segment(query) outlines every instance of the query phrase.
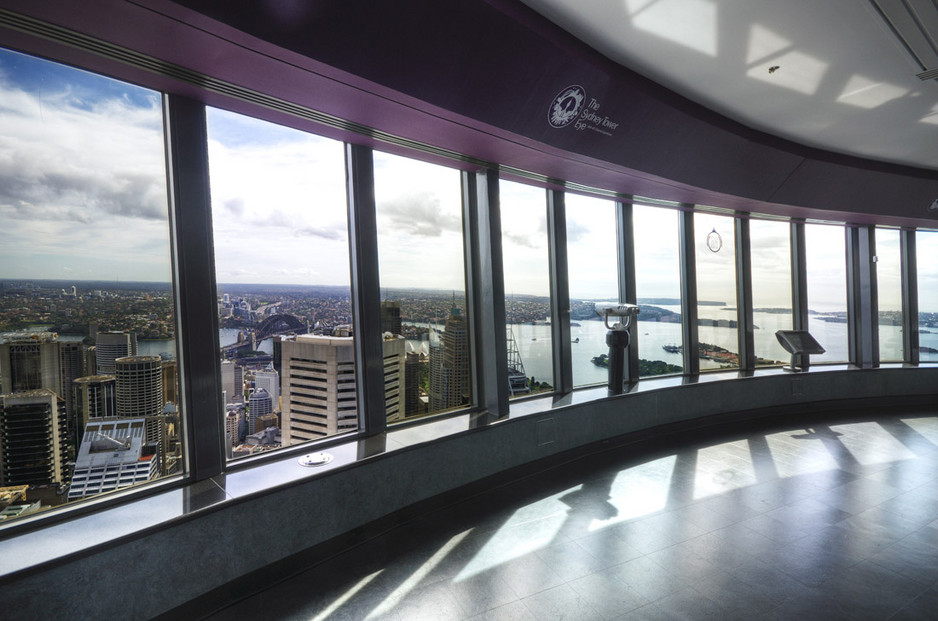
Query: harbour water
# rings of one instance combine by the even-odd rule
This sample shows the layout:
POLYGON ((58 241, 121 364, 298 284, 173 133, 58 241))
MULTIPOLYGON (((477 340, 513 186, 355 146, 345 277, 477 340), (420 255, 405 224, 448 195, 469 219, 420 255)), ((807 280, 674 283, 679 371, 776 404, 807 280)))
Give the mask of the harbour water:
MULTIPOLYGON (((592 363, 592 358, 608 351, 605 341, 606 329, 600 320, 578 320, 571 329, 574 384, 581 385, 604 383, 607 377, 607 370, 592 363)), ((533 325, 529 323, 510 325, 527 375, 552 384, 552 341, 550 325, 533 325)), ((637 325, 639 356, 647 360, 659 360, 678 366, 682 365, 682 354, 665 352, 664 345, 681 345, 681 325, 676 323, 639 321, 637 325)), ((847 327, 845 323, 825 322, 812 315, 810 319, 810 330, 827 352, 821 356, 812 356, 813 363, 846 361, 847 357, 847 327)), ((754 333, 756 352, 761 357, 788 362, 790 357, 777 343, 775 330, 790 327, 780 323, 788 320, 788 315, 755 312, 754 321, 759 328, 754 333)), ((722 347, 734 353, 738 350, 736 328, 701 326, 698 333, 701 341, 722 347)), ((899 326, 884 326, 879 330, 882 361, 901 359, 902 334, 899 326)), ((174 340, 139 341, 138 352, 142 355, 175 354, 174 340)), ((713 307, 700 312, 702 317, 713 319, 735 319, 735 312, 713 307)), ((920 334, 920 346, 938 349, 938 331, 920 334)), ((237 342, 238 329, 219 329, 220 345, 237 342)), ((920 360, 938 362, 938 354, 922 352, 920 360)), ((259 345, 261 351, 272 354, 272 341, 268 339, 259 345)), ((701 370, 719 367, 713 361, 701 360, 701 370)), ((410 341, 413 346, 420 347, 420 342, 410 341)), ((433 326, 441 331, 443 326, 433 326)))

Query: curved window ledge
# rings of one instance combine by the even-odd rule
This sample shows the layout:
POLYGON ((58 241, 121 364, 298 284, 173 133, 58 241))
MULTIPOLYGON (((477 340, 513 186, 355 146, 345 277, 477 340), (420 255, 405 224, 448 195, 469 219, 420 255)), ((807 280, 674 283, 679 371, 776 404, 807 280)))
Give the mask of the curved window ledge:
POLYGON ((473 429, 473 416, 468 413, 389 431, 386 435, 337 444, 324 449, 335 457, 330 464, 313 469, 299 465, 296 455, 261 462, 197 483, 184 485, 35 530, 12 534, 3 541, 4 554, 0 555, 0 582, 8 593, 26 593, 46 587, 64 602, 74 602, 78 596, 55 582, 58 571, 98 571, 98 566, 130 561, 146 549, 156 563, 199 564, 203 578, 174 590, 153 585, 145 616, 167 610, 239 576, 340 535, 410 505, 526 463, 638 431, 718 415, 805 405, 808 416, 818 404, 856 399, 927 398, 938 384, 938 364, 908 367, 898 364, 863 370, 844 365, 814 367, 807 373, 793 374, 777 369, 763 369, 742 378, 738 372, 711 372, 689 382, 683 377, 645 379, 621 396, 608 398, 605 387, 583 389, 561 397, 536 398, 512 404, 510 418, 473 429), (243 545, 277 518, 277 540, 261 546, 243 545))

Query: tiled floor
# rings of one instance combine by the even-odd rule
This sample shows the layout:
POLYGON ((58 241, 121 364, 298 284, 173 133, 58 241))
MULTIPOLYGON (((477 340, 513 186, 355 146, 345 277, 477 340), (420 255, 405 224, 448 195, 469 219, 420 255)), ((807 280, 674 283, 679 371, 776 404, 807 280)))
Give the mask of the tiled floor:
POLYGON ((804 429, 793 425, 707 440, 692 446, 606 452, 532 477, 434 513, 219 612, 211 619, 418 620, 784 619, 807 620, 865 619, 938 620, 938 417, 912 414, 881 415, 804 429))

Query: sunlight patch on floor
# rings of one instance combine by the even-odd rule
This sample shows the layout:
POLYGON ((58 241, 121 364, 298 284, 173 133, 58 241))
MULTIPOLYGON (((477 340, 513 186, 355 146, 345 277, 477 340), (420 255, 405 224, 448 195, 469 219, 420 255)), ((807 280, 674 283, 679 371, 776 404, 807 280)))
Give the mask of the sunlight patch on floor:
POLYGON ((663 510, 666 506, 669 495, 676 456, 672 455, 626 469, 617 474, 610 488, 609 503, 616 509, 616 515, 606 519, 594 519, 589 526, 588 531, 596 531, 611 525, 663 510))

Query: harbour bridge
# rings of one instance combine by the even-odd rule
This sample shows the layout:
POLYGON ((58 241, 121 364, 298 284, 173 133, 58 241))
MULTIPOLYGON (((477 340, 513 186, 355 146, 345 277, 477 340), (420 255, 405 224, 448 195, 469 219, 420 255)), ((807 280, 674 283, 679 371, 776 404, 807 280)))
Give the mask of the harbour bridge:
POLYGON ((274 336, 293 334, 305 334, 308 330, 308 326, 298 318, 290 314, 280 313, 266 318, 251 333, 242 333, 246 338, 235 343, 221 347, 222 353, 227 358, 233 356, 237 351, 249 348, 253 350, 263 341, 274 336))

